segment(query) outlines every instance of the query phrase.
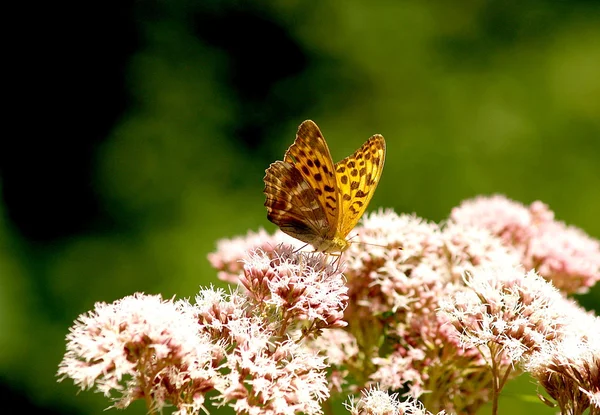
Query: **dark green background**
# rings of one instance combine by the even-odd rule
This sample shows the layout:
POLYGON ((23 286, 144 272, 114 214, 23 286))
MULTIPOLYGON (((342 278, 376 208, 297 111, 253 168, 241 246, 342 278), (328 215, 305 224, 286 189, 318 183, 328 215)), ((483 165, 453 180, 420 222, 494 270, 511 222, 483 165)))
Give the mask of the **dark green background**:
MULTIPOLYGON (((19 6, 22 20, 8 68, 15 73, 4 81, 17 89, 9 104, 19 117, 9 117, 16 127, 0 146, 0 377, 3 406, 45 413, 100 414, 109 402, 90 391, 77 395, 72 382, 56 383, 55 373, 64 351, 64 338, 73 320, 97 301, 112 301, 137 291, 192 297, 200 285, 219 284, 205 257, 218 239, 272 226, 265 217, 262 176, 268 164, 282 157, 301 121, 313 118, 322 129, 336 161, 348 155, 376 132, 386 136, 388 150, 385 171, 370 208, 389 207, 439 222, 462 200, 481 194, 501 193, 526 204, 538 199, 548 203, 559 219, 579 227, 597 239, 600 231, 600 4, 592 1, 345 1, 315 2, 168 1, 106 2, 99 4, 19 6)), ((536 403, 529 379, 510 384, 501 402, 501 414, 543 413, 544 405, 536 403)), ((588 309, 599 308, 598 288, 579 299, 588 309)), ((144 413, 143 404, 126 413, 144 413)))

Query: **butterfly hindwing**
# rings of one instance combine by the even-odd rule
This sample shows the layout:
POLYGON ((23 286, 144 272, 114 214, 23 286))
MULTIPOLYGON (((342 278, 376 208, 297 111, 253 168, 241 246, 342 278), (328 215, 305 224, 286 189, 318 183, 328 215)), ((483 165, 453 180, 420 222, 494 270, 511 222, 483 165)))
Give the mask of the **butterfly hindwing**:
POLYGON ((313 189, 295 166, 287 162, 277 161, 268 168, 264 179, 265 186, 264 191, 266 198, 267 216, 269 220, 279 226, 283 232, 304 242, 313 243, 315 238, 319 235, 328 233, 329 223, 313 189))
POLYGON ((383 136, 377 134, 368 139, 354 154, 339 162, 335 166, 340 202, 340 220, 337 226, 339 236, 345 238, 356 225, 360 219, 371 199, 381 177, 385 159, 386 146, 383 136))

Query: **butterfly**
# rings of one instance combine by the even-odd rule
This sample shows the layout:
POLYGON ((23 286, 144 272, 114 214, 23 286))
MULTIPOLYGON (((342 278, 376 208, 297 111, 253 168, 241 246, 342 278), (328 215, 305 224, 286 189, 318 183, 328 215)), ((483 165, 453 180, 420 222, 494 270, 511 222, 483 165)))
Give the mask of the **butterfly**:
POLYGON ((276 161, 269 166, 264 177, 267 214, 267 218, 287 234, 314 247, 315 251, 333 254, 345 251, 350 245, 347 236, 360 219, 372 197, 380 179, 385 161, 386 144, 382 135, 376 134, 371 137, 352 155, 334 164, 329 149, 319 128, 312 120, 306 120, 299 126, 295 140, 285 154, 283 161, 276 161))

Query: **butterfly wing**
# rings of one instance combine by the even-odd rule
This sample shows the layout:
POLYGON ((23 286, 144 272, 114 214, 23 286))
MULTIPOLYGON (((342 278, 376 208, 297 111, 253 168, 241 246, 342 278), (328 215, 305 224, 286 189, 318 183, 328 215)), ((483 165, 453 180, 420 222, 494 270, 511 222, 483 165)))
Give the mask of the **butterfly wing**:
POLYGON ((285 154, 284 161, 296 167, 309 187, 314 190, 316 202, 320 204, 329 226, 320 228, 324 233, 320 235, 327 240, 335 235, 339 217, 338 184, 336 178, 334 165, 330 152, 322 134, 317 125, 312 120, 306 120, 299 126, 295 141, 285 154))
POLYGON ((377 134, 368 139, 354 154, 335 164, 337 184, 340 195, 340 219, 337 229, 338 235, 343 238, 354 228, 369 204, 380 179, 385 161, 386 145, 383 136, 377 134))
POLYGON ((285 233, 304 242, 313 244, 323 234, 328 232, 329 224, 322 206, 318 201, 315 191, 295 166, 287 162, 278 161, 271 164, 267 170, 264 179, 265 186, 264 191, 266 198, 267 216, 269 220, 277 225, 285 233))

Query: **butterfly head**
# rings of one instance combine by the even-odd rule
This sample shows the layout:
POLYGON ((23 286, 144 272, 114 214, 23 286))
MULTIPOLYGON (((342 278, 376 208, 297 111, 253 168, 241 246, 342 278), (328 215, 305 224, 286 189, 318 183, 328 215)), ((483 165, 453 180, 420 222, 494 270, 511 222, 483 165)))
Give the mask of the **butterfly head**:
POLYGON ((336 236, 330 239, 322 239, 316 240, 311 243, 316 251, 331 254, 341 253, 345 251, 349 248, 350 244, 346 239, 338 236, 336 236))

